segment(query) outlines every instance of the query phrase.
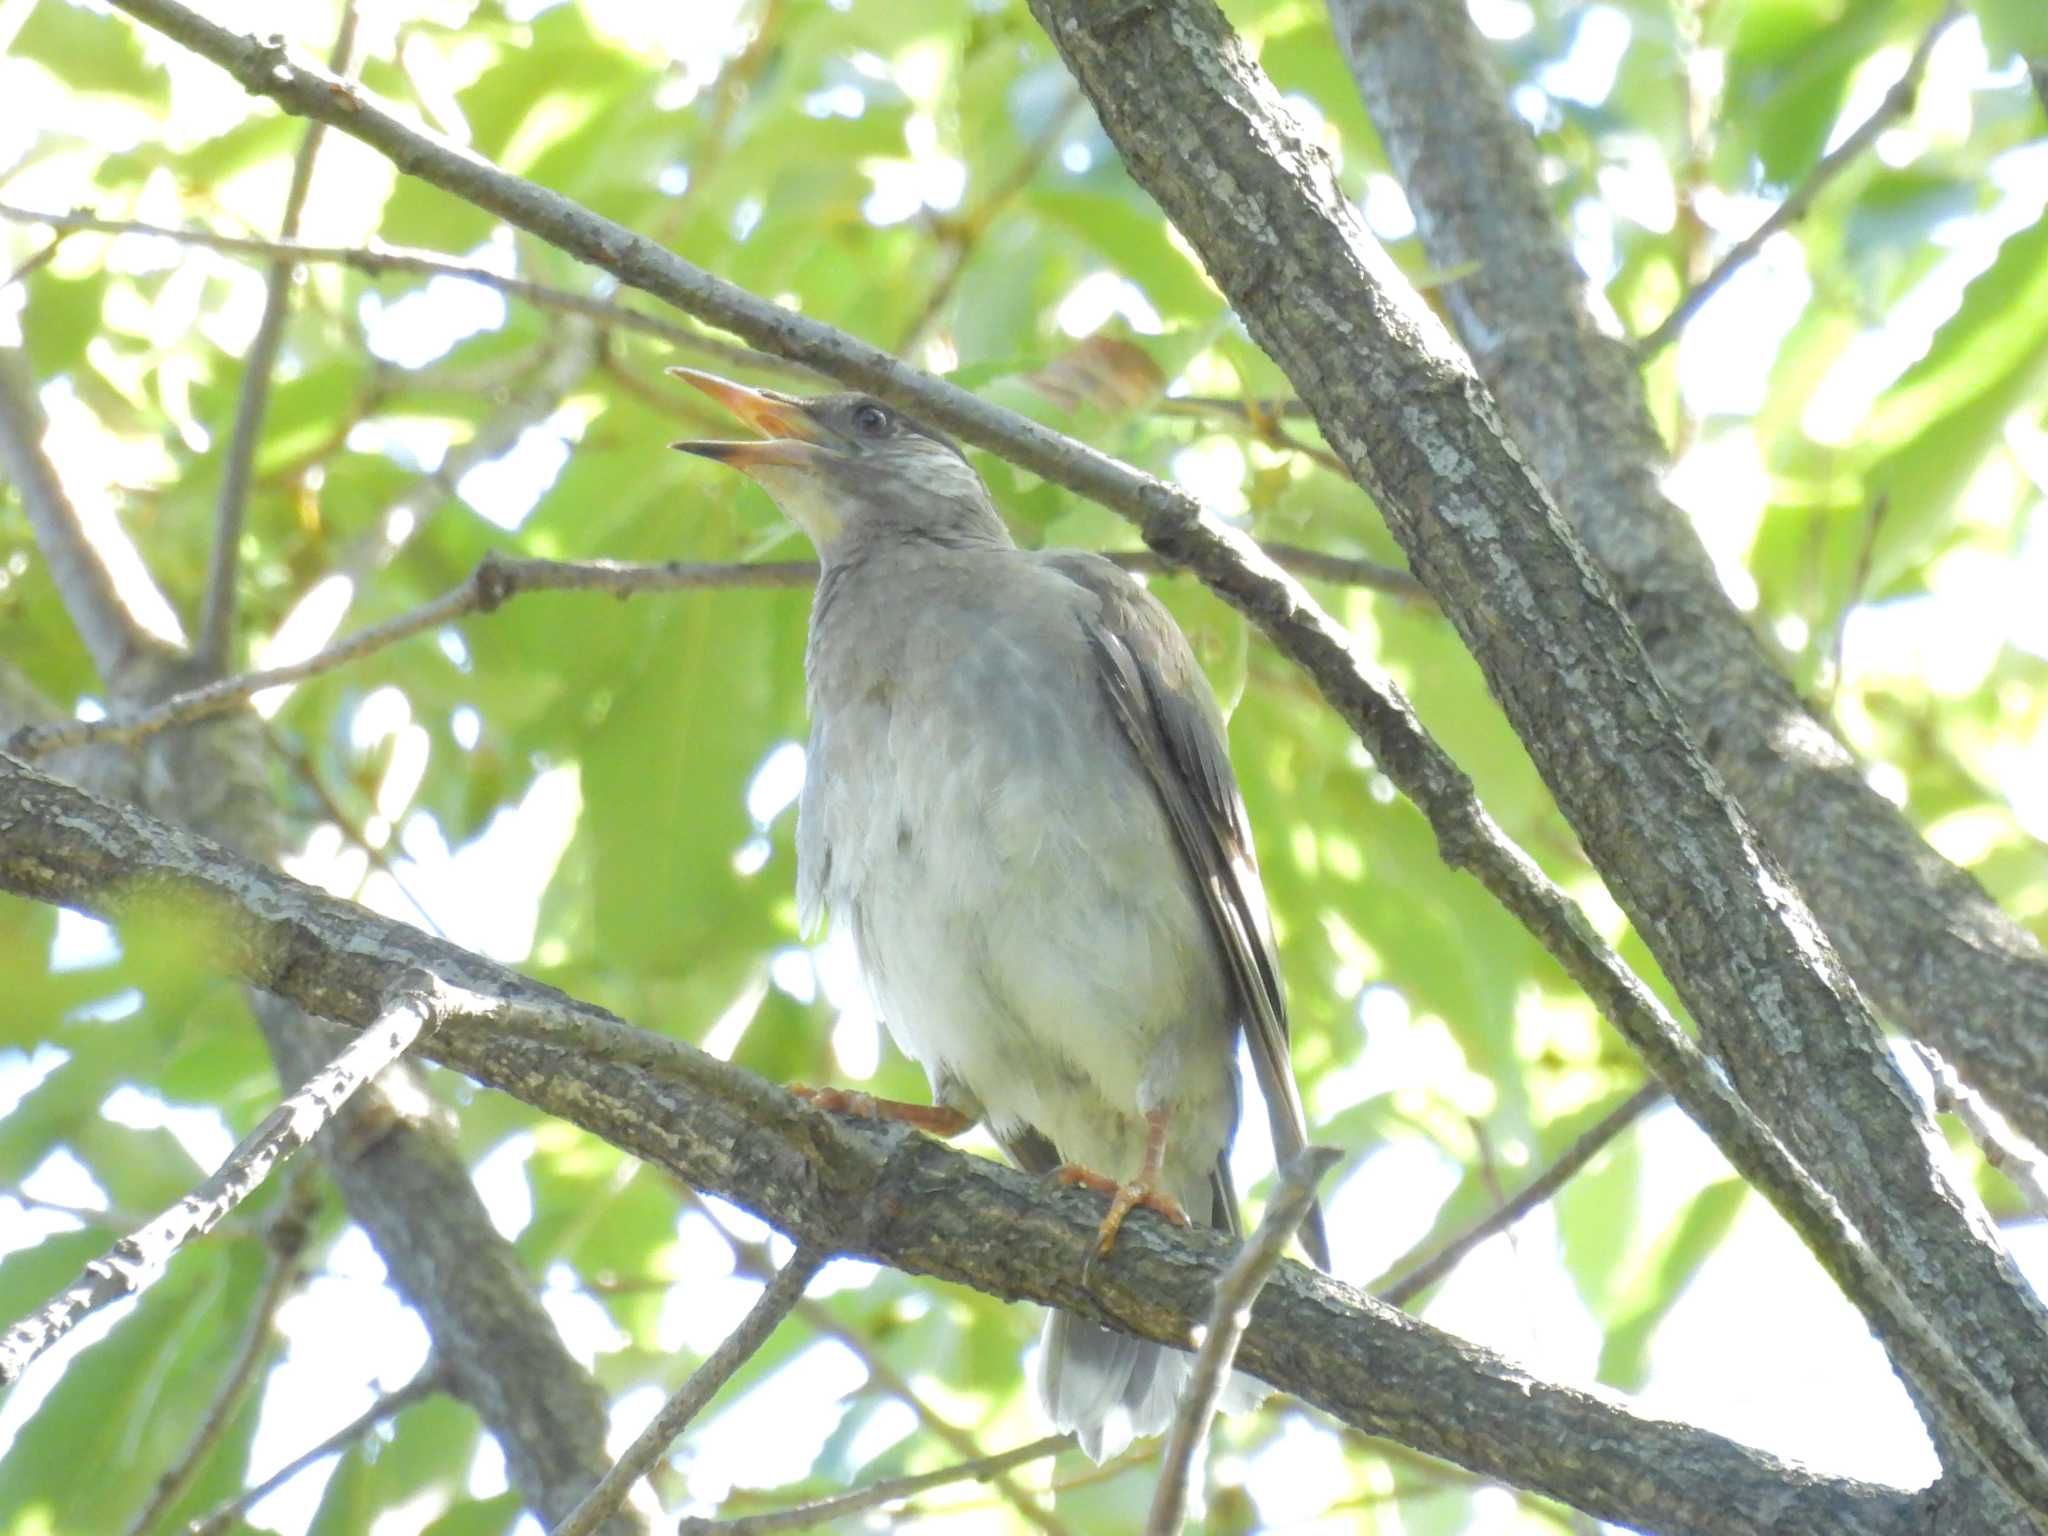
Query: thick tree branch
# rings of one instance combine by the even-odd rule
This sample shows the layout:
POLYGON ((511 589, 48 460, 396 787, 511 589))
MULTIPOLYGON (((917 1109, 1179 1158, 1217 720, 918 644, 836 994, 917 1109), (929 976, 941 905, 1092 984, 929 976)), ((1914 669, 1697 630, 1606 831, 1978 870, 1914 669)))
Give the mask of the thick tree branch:
MULTIPOLYGON (((323 1155, 353 1214, 371 1233, 400 1291, 420 1310, 447 1368, 449 1384, 476 1410, 504 1450, 511 1479, 535 1510, 550 1518, 568 1510, 604 1471, 602 1397, 562 1344, 511 1247, 493 1228, 461 1161, 418 1106, 376 1084, 360 1089, 321 1138, 323 1155)), ((130 756, 126 788, 173 817, 267 860, 277 852, 276 809, 254 720, 246 719, 151 736, 140 754, 93 753, 97 759, 130 756)), ((449 454, 439 473, 452 479, 466 452, 484 451, 494 429, 516 434, 528 407, 548 408, 587 367, 594 345, 587 324, 575 320, 549 350, 537 385, 491 417, 474 440, 449 454)), ((318 1073, 341 1046, 333 1032, 272 995, 258 993, 250 999, 285 1084, 293 1086, 318 1073)), ((104 679, 114 700, 149 702, 205 679, 210 670, 151 642, 119 654, 104 679)), ((400 504, 355 555, 367 571, 391 557, 436 505, 423 492, 414 506, 400 504)), ((32 435, 20 449, 44 481, 56 483, 32 435)), ((626 1536, 638 1523, 621 1515, 607 1527, 626 1536)))
MULTIPOLYGON (((421 932, 351 907, 140 812, 111 805, 0 756, 0 887, 116 918, 154 907, 175 909, 197 952, 311 1011, 360 1026, 375 1017, 382 991, 418 967, 476 1006, 447 1016, 419 1052, 579 1125, 707 1190, 754 1210, 799 1241, 1077 1313, 1166 1343, 1184 1343, 1235 1250, 1225 1237, 1135 1218, 1087 1286, 1080 1278, 1100 1217, 1094 1202, 899 1128, 815 1112, 779 1088, 668 1037, 650 1033, 421 932)), ((1636 1417, 1608 1397, 1539 1382, 1486 1351, 1451 1338, 1334 1280, 1289 1263, 1263 1291, 1239 1355, 1239 1366, 1361 1428, 1606 1517, 1664 1532, 1727 1536, 1763 1529, 1820 1536, 1906 1535, 1927 1530, 1923 1497, 1807 1473, 1699 1429, 1636 1417)))
MULTIPOLYGON (((1963 1432, 2019 1498, 2048 1513, 2048 1379, 2031 1366, 2048 1351, 2048 1316, 2017 1273, 1981 1206, 1945 1174, 1946 1155, 1822 932, 1685 734, 1630 624, 1503 430, 1490 401, 1444 329, 1369 235, 1330 171, 1210 0, 1104 13, 1084 0, 1032 0, 1032 7, 1088 93, 1132 173, 1155 197, 1315 414, 1326 439, 1378 502, 1413 566, 1454 622, 1587 852, 1752 1106, 1815 1172, 1981 1388, 2026 1426, 2016 1438, 1983 1419, 1963 1432)), ((1904 1317, 1872 1317, 1902 1368, 1948 1412, 1957 1382, 1933 1383, 1896 1329, 1904 1317)))
POLYGON ((1587 312, 1585 282, 1553 214, 1532 144, 1464 11, 1429 0, 1334 0, 1335 24, 1435 266, 1470 272, 1439 290, 1448 312, 1535 467, 1616 588, 1664 685, 1729 788, 1797 882, 1865 992, 1895 1021, 1938 1047, 2032 1141, 2048 1144, 2048 954, 1972 880, 1929 848, 1894 806, 1871 790, 1858 763, 1806 709, 1727 598, 1687 517, 1661 494, 1663 450, 1629 349, 1598 331, 1587 312))

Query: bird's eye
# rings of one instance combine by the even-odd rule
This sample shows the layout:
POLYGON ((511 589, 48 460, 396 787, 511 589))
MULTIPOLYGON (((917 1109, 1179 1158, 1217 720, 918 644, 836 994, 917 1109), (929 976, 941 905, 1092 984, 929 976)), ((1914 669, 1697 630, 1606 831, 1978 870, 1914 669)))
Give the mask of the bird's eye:
POLYGON ((873 403, 864 403, 854 411, 852 419, 857 430, 867 436, 880 436, 886 433, 890 424, 889 413, 882 407, 873 403))

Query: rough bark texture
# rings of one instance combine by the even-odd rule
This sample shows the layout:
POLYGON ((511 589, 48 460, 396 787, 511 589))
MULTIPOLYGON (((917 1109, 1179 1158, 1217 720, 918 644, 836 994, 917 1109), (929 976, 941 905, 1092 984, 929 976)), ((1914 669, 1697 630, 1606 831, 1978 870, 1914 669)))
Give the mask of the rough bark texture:
MULTIPOLYGON (((1807 1004, 1819 1004, 1811 1020, 1849 1025, 1840 1031, 1866 1101, 1888 1108, 1889 1125, 1877 1121, 1875 1145, 1855 1137, 1842 1155, 1821 1160, 1844 1200, 1859 1193, 1843 1170, 1865 1175, 1874 1156, 1902 1161, 1912 1199, 1894 1221, 1883 1220, 1885 1270, 1877 1267, 1831 1206, 1695 1057, 1683 1037, 1668 1038, 1649 1027, 1641 1037, 1680 1098, 1752 1178, 1775 1169, 1771 1188, 1861 1306, 1883 1320, 1887 1342, 1917 1377, 1949 1392, 1941 1408, 1995 1449, 2006 1478, 2042 1484, 2039 1441, 2017 1422, 2007 1355, 2037 1355, 2039 1323, 2000 1264, 1994 1247, 1956 1215, 1951 1192, 1923 1174, 1925 1135, 1894 1077, 1870 1065, 1871 1031, 1852 1006, 1822 942, 1787 887, 1767 884, 1765 901, 1754 900, 1758 879, 1769 871, 1712 790, 1697 758, 1676 733, 1668 703, 1647 684, 1634 710, 1582 718, 1572 711, 1585 701, 1601 702, 1617 681, 1645 675, 1638 641, 1602 604, 1605 589, 1582 554, 1574 554, 1531 481, 1521 476, 1522 501, 1497 509, 1464 493, 1485 482, 1512 489, 1516 477, 1499 469, 1500 441, 1469 442, 1470 422, 1491 423, 1483 393, 1460 367, 1439 357, 1415 374, 1411 355, 1397 347, 1391 357, 1337 356, 1394 335, 1413 340, 1431 327, 1425 316, 1418 331, 1400 308, 1401 284, 1379 289, 1361 279, 1365 267, 1347 236, 1334 247, 1312 218, 1278 236, 1263 199, 1298 196, 1276 158, 1298 173, 1304 165, 1285 118, 1273 112, 1270 94, 1247 93, 1217 109, 1209 71, 1238 72, 1241 68, 1219 19, 1206 7, 1143 0, 1131 5, 1039 7, 1055 23, 1082 10, 1106 35, 1156 42, 1177 30, 1186 46, 1179 54, 1162 48, 1125 80, 1105 79, 1184 145, 1194 167, 1187 183, 1197 215, 1202 191, 1213 191, 1229 213, 1247 215, 1243 261, 1210 259, 1270 347, 1291 322, 1309 321, 1330 358, 1330 375, 1311 368, 1295 380, 1320 403, 1319 417, 1377 491, 1396 486, 1428 493, 1432 474, 1461 494, 1414 504, 1422 509, 1403 526, 1406 534, 1443 533, 1432 575, 1485 663, 1517 682, 1540 681, 1545 692, 1561 674, 1571 685, 1555 691, 1564 718, 1552 721, 1547 701, 1502 689, 1520 711, 1516 723, 1538 735, 1559 731, 1547 754, 1552 771, 1628 748, 1630 783, 1700 794, 1705 828, 1680 824, 1678 839, 1637 839, 1672 844, 1662 852, 1700 861, 1735 853, 1709 892, 1712 923, 1734 915, 1746 919, 1733 943, 1719 947, 1708 923, 1671 908, 1670 882, 1685 871, 1661 863, 1632 894, 1639 922, 1673 943, 1666 968, 1707 978, 1725 1005, 1729 992, 1755 991, 1777 1032, 1760 1053, 1766 1058, 1804 1043, 1790 1024, 1807 1022, 1807 1004), (1386 474, 1372 472, 1374 453, 1361 433, 1337 434, 1334 424, 1349 419, 1377 428, 1359 413, 1377 397, 1359 381, 1414 390, 1377 396, 1393 402, 1386 474), (1552 604, 1587 604, 1603 615, 1591 623, 1523 626, 1552 604), (1928 1349, 1901 1347, 1923 1322, 1922 1309, 1945 1336, 1928 1349), (1319 289, 1319 280, 1348 265, 1352 279, 1337 284, 1337 323, 1330 324, 1332 291, 1319 289), (1514 674, 1512 652, 1517 645, 1542 648, 1530 674, 1514 674), (1534 579, 1523 567, 1532 553, 1553 555, 1566 553, 1534 579), (1892 1270, 1911 1287, 1919 1306, 1897 1305, 1892 1270), (1235 169, 1225 168, 1203 135, 1214 134, 1235 169), (1663 775, 1641 773, 1644 757, 1662 760, 1663 775), (1498 590, 1470 568, 1472 562, 1501 579, 1498 590), (1955 1364, 1955 1353, 1969 1357, 1974 1376, 1955 1364), (1757 952, 1743 949, 1761 934, 1769 940, 1757 952), (1719 968, 1733 955, 1736 966, 1725 978, 1719 968), (1693 970, 1701 949, 1712 964, 1693 970), (1712 814, 1722 817, 1719 835, 1713 835, 1712 814), (1190 111, 1175 96, 1206 110, 1190 111)), ((1622 1019, 1659 1025, 1659 1014, 1633 981, 1575 921, 1576 914, 1494 835, 1455 769, 1419 731, 1402 703, 1363 672, 1342 631, 1243 541, 1173 491, 1029 423, 906 368, 887 355, 719 282, 645 239, 412 128, 367 97, 288 58, 283 49, 224 31, 173 0, 117 0, 121 7, 224 65, 250 90, 271 97, 289 110, 327 121, 384 151, 401 167, 458 194, 634 285, 764 346, 873 391, 1075 490, 1137 519, 1154 548, 1191 568, 1271 633, 1284 652, 1303 664, 1400 785, 1425 807, 1454 861, 1469 863, 1524 919, 1541 918, 1563 935, 1565 961, 1605 1006, 1620 1003, 1622 1019)), ((819 1177, 783 1165, 778 1155, 766 1156, 753 1187, 756 1196, 787 1194, 797 1215, 816 1208, 802 1202, 819 1177)), ((1811 1526, 1798 1517, 1790 1524, 1737 1496, 1731 1529, 1858 1529, 1838 1522, 1811 1526)), ((1629 816, 1608 810, 1589 819, 1606 858, 1618 857, 1610 838, 1627 847, 1629 816)), ((568 1075, 591 1045, 573 1029, 545 1049, 568 1075)), ((1638 1525, 1697 1530, 1691 1513, 1672 1504, 1669 1522, 1644 1510, 1629 1518, 1638 1525)), ((700 1070, 696 1056, 659 1051, 665 1070, 687 1079, 700 1070)), ((1432 1430, 1439 1437, 1459 1438, 1458 1416, 1476 1412, 1461 1400, 1445 1408, 1452 1420, 1432 1430)), ((1113 129, 1142 134, 1143 128, 1110 102, 1102 108, 1113 129)), ((710 1189, 723 1153, 703 1146, 705 1179, 684 1175, 710 1189)), ((1187 230, 1199 241, 1218 238, 1218 226, 1197 216, 1187 230)), ((1927 1525, 1932 1505, 1912 1506, 1920 1529, 1968 1529, 1961 1524, 1927 1525)), ((767 1121, 788 1113, 773 1095, 756 1108, 767 1121)), ((1339 230, 1348 212, 1328 197, 1323 205, 1339 230)), ((1607 1500, 1616 1490, 1605 1483, 1587 1496, 1607 1500)), ((1717 1014, 1716 1023, 1734 1031, 1744 1022, 1717 1014)), ((1767 1094, 1762 1105, 1775 1116, 1783 1106, 1767 1094)), ((1866 1179, 1861 1215, 1875 1196, 1866 1179)), ((1613 787, 1596 775, 1589 794, 1613 787)), ((1082 1315, 1102 1316, 1091 1304, 1079 1304, 1082 1315)), ((543 1085, 550 1074, 539 1070, 530 1080, 543 1085)), ((1640 812, 1643 796, 1623 804, 1640 812)), ((645 1050, 619 1039, 621 1051, 645 1050)))
POLYGON ((1957 1428, 2029 1505, 2048 1510, 2041 1474, 2048 1437, 2048 1380, 2032 1367, 2048 1346, 2048 1318, 2012 1266, 1981 1207, 1942 1172, 1934 1128, 1903 1079, 1824 935, 1685 734, 1626 617, 1507 436, 1481 383, 1339 193, 1325 156, 1302 139, 1273 90, 1209 0, 1104 7, 1079 0, 1033 0, 1033 9, 1085 89, 1126 164, 1195 248, 1262 346, 1286 370, 1335 451, 1377 500, 1416 571, 1454 621, 1587 851, 1749 1102, 1814 1171, 1980 1382, 2027 1425, 2018 1439, 1957 1428))
MULTIPOLYGON (((1435 266, 1464 274, 1437 290, 1448 316, 1539 475, 1615 588, 1660 678, 1711 762, 1806 897, 1861 987, 1901 1026, 1936 1045, 2029 1135, 2048 1136, 2048 955, 1974 881, 1932 852, 1893 806, 1870 789, 1847 751, 1805 708, 1725 594, 1687 518, 1658 489, 1664 458, 1632 349, 1594 324, 1585 281, 1548 201, 1531 135, 1516 115, 1466 10, 1425 0, 1331 0, 1332 23, 1435 266)), ((1942 1443, 1945 1465, 1960 1448, 1942 1443)))
POLYGON ((1935 1045, 2033 1141, 2048 1143, 2048 954, 1976 882, 1931 850, 1893 805, 1871 790, 1843 745, 1808 712, 1727 597, 1685 515, 1659 492, 1663 454, 1631 350, 1593 325, 1581 274, 1548 203, 1529 132, 1509 110, 1505 91, 1464 8, 1431 0, 1331 0, 1332 20, 1435 267, 1464 274, 1437 290, 1460 337, 1555 501, 1612 582, 1663 682, 1710 761, 1805 895, 1861 986, 1903 1028, 1935 1045))
MULTIPOLYGON (((400 1071, 358 1091, 316 1142, 352 1212, 370 1234, 400 1290, 423 1315, 449 1382, 500 1442, 511 1481, 533 1509, 552 1522, 566 1515, 607 1468, 605 1398, 562 1344, 512 1246, 492 1227, 462 1161, 430 1118, 431 1107, 400 1071)), ((42 420, 17 352, 0 348, 0 446, 74 622, 112 696, 144 706, 212 677, 214 667, 190 661, 141 630, 116 593, 40 447, 42 420)), ((281 841, 276 803, 264 771, 269 756, 253 717, 245 714, 150 737, 138 752, 96 747, 67 755, 67 765, 183 826, 197 828, 265 863, 275 861, 281 841)), ((284 1000, 258 992, 250 998, 286 1089, 294 1088, 335 1053, 334 1032, 284 1000)), ((0 680, 0 732, 53 713, 11 668, 0 680)), ((646 1529, 638 1515, 621 1511, 605 1528, 615 1536, 646 1529)))
MULTIPOLYGON (((679 1042, 651 1034, 449 944, 339 901, 138 811, 108 804, 0 756, 0 888, 116 918, 172 909, 209 959, 300 1007, 359 1027, 375 1019, 387 991, 416 967, 475 997, 470 1007, 453 1006, 423 1052, 757 1212, 798 1240, 1005 1296, 1055 1305, 1163 1342, 1185 1343, 1235 1250, 1227 1238, 1135 1217, 1088 1287, 1079 1278, 1095 1239, 1100 1203, 896 1127, 815 1112, 782 1090, 679 1042)), ((1941 1489, 1915 1494, 1816 1476, 1692 1426, 1635 1417, 1610 1396, 1551 1385, 1312 1270, 1288 1263, 1261 1294, 1238 1359, 1243 1367, 1358 1427, 1646 1531, 1726 1536, 1765 1531, 1834 1536, 1907 1536, 1928 1530, 1941 1489)))

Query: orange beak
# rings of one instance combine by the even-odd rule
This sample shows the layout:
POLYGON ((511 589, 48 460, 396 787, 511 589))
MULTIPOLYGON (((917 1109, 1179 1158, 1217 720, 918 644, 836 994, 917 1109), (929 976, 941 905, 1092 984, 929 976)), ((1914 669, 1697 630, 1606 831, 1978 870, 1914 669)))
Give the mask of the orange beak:
POLYGON ((686 440, 671 444, 672 448, 729 464, 744 471, 761 464, 801 465, 810 462, 817 449, 830 443, 830 435, 821 429, 801 400, 772 391, 754 389, 708 373, 684 367, 671 367, 666 371, 721 403, 735 416, 764 435, 761 441, 686 440))

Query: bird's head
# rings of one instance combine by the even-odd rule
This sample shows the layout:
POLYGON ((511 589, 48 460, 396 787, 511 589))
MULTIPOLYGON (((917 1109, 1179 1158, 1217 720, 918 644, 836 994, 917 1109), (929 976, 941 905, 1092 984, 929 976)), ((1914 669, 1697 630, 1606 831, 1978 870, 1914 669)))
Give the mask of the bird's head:
POLYGON ((704 372, 678 367, 667 370, 719 402, 763 437, 745 441, 690 440, 672 444, 677 449, 728 464, 756 480, 827 558, 843 540, 894 537, 956 544, 1010 541, 982 480, 950 439, 866 394, 844 393, 805 398, 744 386, 704 372))

